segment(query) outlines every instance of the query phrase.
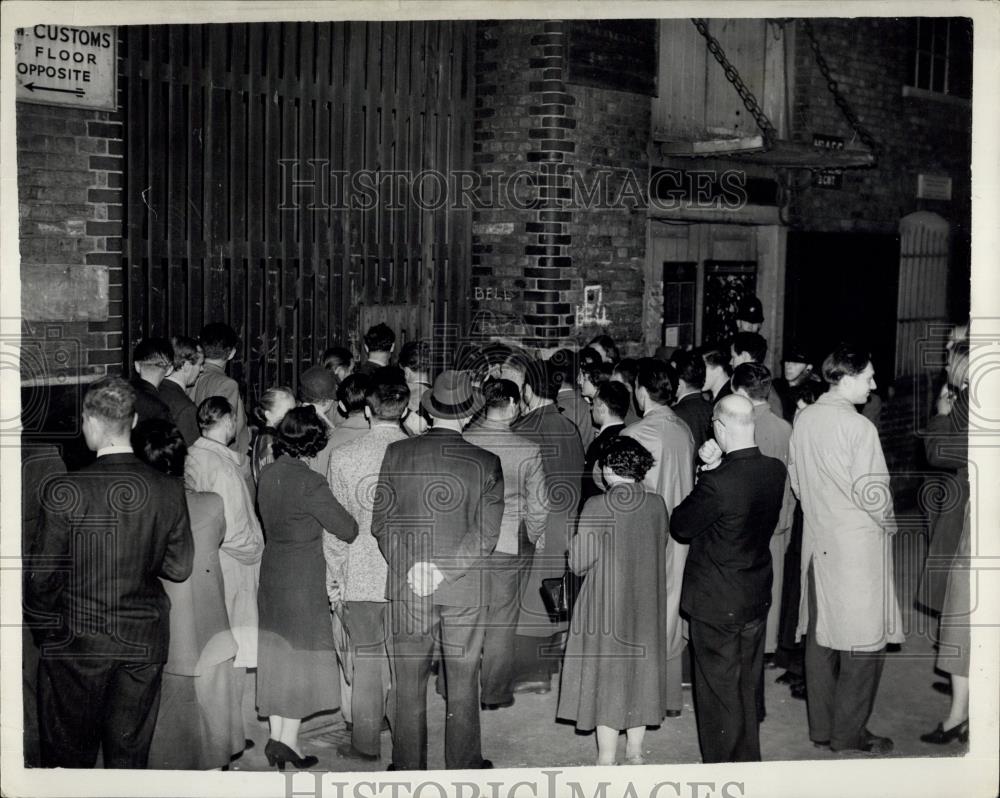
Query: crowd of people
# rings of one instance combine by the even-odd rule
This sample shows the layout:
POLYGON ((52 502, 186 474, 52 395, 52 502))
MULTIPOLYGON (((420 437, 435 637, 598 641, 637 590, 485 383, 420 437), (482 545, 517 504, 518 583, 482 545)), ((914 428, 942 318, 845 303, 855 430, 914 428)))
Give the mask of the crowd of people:
MULTIPOLYGON (((26 715, 36 711, 39 743, 34 766, 93 767, 100 751, 105 767, 224 768, 252 744, 244 728, 244 701, 269 721, 266 761, 279 769, 317 765, 298 742, 301 719, 340 707, 352 739, 337 749, 344 762, 381 760, 383 731, 391 732, 391 771, 427 768, 427 691, 432 678, 446 705, 444 760, 450 770, 493 767, 482 751, 479 716, 558 689, 557 717, 596 734, 597 764, 614 764, 625 732, 624 762, 644 763, 644 732, 682 714, 684 687, 690 684, 704 762, 759 761, 765 670, 779 666, 794 696, 807 701, 809 737, 818 748, 887 753, 894 743, 867 728, 888 645, 903 641, 891 564, 894 525, 888 471, 875 424, 874 364, 865 349, 841 344, 824 359, 817 375, 806 354, 787 346, 779 380, 765 367, 767 345, 751 315, 730 343, 627 359, 608 335, 540 357, 499 342, 473 348, 443 371, 425 342, 409 341, 396 353, 395 333, 382 323, 367 331, 360 363, 347 347, 332 347, 290 387, 272 386, 248 410, 227 368, 240 342, 225 323, 208 324, 198 338, 148 339, 135 346, 133 379, 105 378, 89 387, 82 406, 83 434, 96 459, 89 467, 45 480, 26 573, 25 606, 38 649, 26 657, 26 715), (252 696, 247 669, 257 670, 252 696)), ((968 343, 955 341, 928 448, 929 460, 961 475, 966 492, 936 517, 932 545, 943 562, 968 545, 967 461, 959 443, 968 423, 968 343)), ((968 737, 968 632, 942 624, 941 667, 951 675, 952 712, 924 741, 943 744, 968 737)), ((962 606, 961 579, 928 580, 931 605, 962 606)))

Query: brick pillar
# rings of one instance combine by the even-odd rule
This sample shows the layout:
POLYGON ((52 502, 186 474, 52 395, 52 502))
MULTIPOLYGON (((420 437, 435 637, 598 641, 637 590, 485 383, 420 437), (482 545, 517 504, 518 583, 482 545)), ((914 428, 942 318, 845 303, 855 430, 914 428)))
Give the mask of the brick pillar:
POLYGON ((571 332, 572 307, 567 298, 572 261, 568 229, 573 213, 567 208, 571 190, 565 158, 576 149, 570 135, 576 123, 566 114, 574 99, 566 93, 563 22, 514 20, 478 23, 476 57, 476 105, 474 127, 474 163, 485 184, 479 194, 485 205, 474 213, 472 299, 484 333, 517 340, 527 347, 552 348, 571 332))
POLYGON ((569 336, 574 319, 567 295, 573 261, 570 248, 572 243, 569 227, 573 212, 568 208, 573 193, 566 160, 577 150, 571 135, 576 123, 567 116, 567 109, 576 102, 567 92, 565 82, 566 57, 564 23, 560 21, 544 22, 542 33, 532 37, 531 42, 537 55, 529 60, 529 68, 540 70, 541 80, 529 82, 529 90, 539 94, 540 103, 528 109, 533 126, 528 132, 529 138, 537 143, 537 148, 527 154, 528 161, 539 164, 536 219, 526 224, 528 242, 524 252, 533 259, 524 276, 533 281, 534 289, 525 291, 525 299, 531 311, 524 316, 530 332, 529 345, 544 349, 557 347, 562 339, 569 336))

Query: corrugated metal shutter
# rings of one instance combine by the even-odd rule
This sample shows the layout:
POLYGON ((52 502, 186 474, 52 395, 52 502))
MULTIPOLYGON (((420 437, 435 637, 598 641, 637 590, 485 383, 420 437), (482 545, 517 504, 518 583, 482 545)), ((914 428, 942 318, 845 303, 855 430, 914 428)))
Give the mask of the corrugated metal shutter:
POLYGON ((941 366, 925 362, 924 353, 941 348, 934 334, 947 320, 947 273, 949 257, 949 223, 939 215, 924 210, 905 216, 900 222, 900 261, 895 369, 896 376, 916 375, 941 366), (929 345, 931 337, 935 337, 935 343, 929 345))

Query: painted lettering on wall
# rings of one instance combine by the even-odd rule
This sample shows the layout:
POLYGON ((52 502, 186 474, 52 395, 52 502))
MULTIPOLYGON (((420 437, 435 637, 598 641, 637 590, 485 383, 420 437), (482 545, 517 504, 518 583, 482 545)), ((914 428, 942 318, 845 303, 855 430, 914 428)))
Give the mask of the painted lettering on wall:
POLYGON ((584 286, 584 304, 576 306, 576 327, 592 325, 606 326, 611 323, 607 315, 607 309, 603 302, 603 288, 600 284, 584 286))
POLYGON ((501 287, 485 287, 478 286, 474 287, 474 293, 473 297, 475 301, 509 301, 513 299, 513 294, 509 289, 501 287))

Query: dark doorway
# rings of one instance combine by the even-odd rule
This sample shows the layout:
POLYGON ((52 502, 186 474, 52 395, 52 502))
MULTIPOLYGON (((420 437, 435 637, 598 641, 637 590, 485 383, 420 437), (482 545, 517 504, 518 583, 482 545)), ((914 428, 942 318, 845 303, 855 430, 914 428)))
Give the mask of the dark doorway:
POLYGON ((886 384, 892 381, 894 368, 899 266, 899 238, 893 234, 853 233, 824 233, 793 231, 788 234, 784 339, 786 348, 793 345, 806 350, 818 370, 824 357, 842 340, 853 341, 866 345, 872 353, 877 381, 886 384))

